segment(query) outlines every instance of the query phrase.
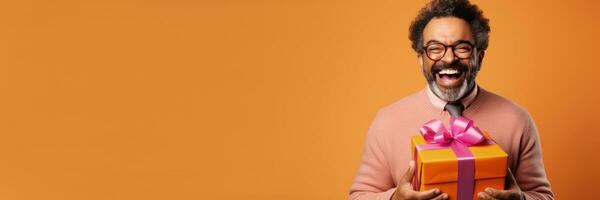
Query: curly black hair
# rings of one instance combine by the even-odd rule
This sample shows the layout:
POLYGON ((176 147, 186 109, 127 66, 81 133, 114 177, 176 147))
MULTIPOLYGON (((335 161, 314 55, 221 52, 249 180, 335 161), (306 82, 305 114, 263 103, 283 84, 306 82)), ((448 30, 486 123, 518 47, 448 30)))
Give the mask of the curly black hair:
POLYGON ((423 7, 419 12, 416 18, 412 22, 409 28, 409 38, 412 43, 412 48, 418 53, 422 52, 423 48, 423 30, 432 18, 453 16, 464 20, 469 23, 475 39, 475 45, 478 50, 482 51, 486 50, 488 45, 490 28, 488 19, 483 15, 483 11, 476 5, 472 4, 467 0, 433 0, 423 7))

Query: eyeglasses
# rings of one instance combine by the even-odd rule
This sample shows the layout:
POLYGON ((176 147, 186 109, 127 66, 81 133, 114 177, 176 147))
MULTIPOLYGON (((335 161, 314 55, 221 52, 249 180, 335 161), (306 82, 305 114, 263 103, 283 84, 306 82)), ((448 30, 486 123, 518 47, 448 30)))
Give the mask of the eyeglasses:
POLYGON ((438 61, 442 59, 444 57, 448 47, 451 47, 453 51, 454 55, 460 59, 469 59, 473 51, 473 45, 467 42, 462 42, 457 44, 451 45, 446 45, 439 43, 435 43, 424 46, 424 50, 427 57, 434 61, 438 61))

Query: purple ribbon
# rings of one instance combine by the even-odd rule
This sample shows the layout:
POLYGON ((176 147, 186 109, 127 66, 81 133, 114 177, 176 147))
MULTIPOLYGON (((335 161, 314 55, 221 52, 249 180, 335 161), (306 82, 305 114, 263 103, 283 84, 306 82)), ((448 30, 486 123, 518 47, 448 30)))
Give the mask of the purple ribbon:
MULTIPOLYGON (((473 125, 474 121, 462 116, 450 118, 450 131, 448 131, 441 121, 436 119, 430 121, 424 124, 420 129, 420 133, 428 144, 416 145, 413 159, 417 161, 417 152, 423 150, 451 148, 457 157, 458 161, 457 194, 458 200, 469 200, 473 199, 474 184, 475 176, 475 165, 474 158, 468 147, 479 144, 493 144, 493 142, 485 138, 479 128, 473 125)), ((415 171, 413 182, 413 187, 417 192, 420 188, 420 181, 415 171)))

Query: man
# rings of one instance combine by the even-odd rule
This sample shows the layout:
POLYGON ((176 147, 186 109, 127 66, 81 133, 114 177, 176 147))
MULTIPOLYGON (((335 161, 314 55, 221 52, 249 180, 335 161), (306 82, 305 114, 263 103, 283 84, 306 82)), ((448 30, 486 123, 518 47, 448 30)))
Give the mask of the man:
POLYGON ((541 146, 536 127, 528 112, 506 99, 483 89, 474 82, 481 65, 488 42, 490 28, 488 22, 478 7, 465 0, 433 0, 422 9, 409 28, 412 47, 418 54, 417 58, 427 82, 427 87, 380 110, 377 114, 367 134, 365 147, 358 170, 350 191, 350 200, 400 199, 447 199, 448 195, 436 188, 421 192, 412 190, 411 178, 416 165, 411 161, 410 136, 417 133, 422 124, 432 119, 438 119, 447 122, 451 116, 465 116, 475 121, 476 125, 488 131, 493 139, 509 154, 508 167, 507 186, 504 190, 489 188, 475 195, 479 199, 555 199, 546 176, 542 159, 541 146))

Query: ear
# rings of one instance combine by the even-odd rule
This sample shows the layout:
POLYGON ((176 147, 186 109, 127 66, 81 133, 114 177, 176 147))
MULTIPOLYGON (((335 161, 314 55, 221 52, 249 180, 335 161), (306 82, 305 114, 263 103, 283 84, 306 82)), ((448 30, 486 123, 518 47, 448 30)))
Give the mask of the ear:
POLYGON ((478 65, 479 64, 481 70, 483 60, 485 55, 485 51, 481 51, 480 54, 479 59, 478 63, 479 61, 478 65))
POLYGON ((480 54, 480 63, 483 59, 485 54, 485 51, 481 51, 480 54))
POLYGON ((421 54, 417 54, 417 59, 420 67, 423 67, 424 63, 423 62, 422 55, 421 54))

